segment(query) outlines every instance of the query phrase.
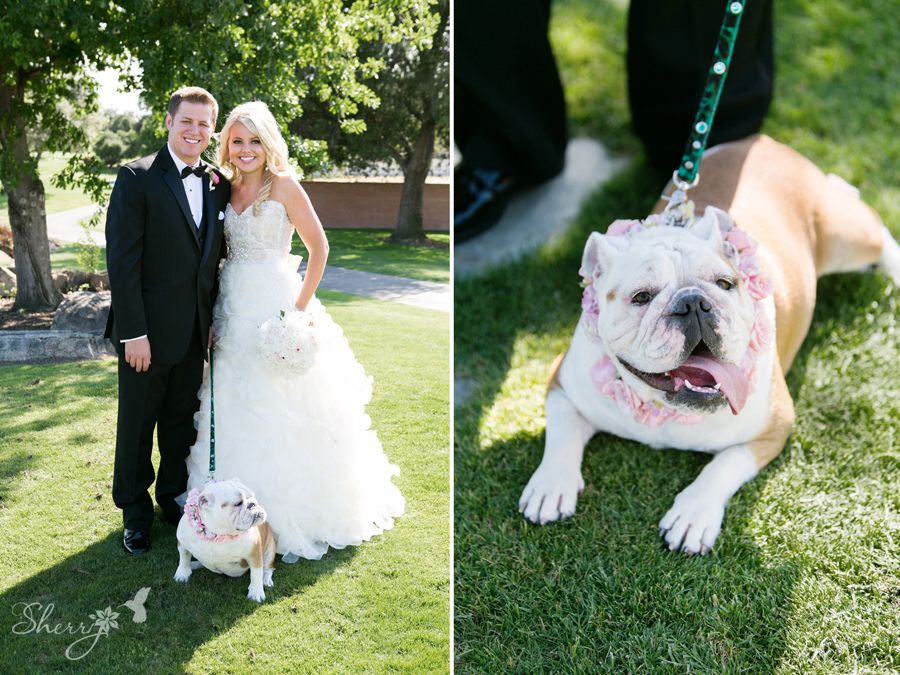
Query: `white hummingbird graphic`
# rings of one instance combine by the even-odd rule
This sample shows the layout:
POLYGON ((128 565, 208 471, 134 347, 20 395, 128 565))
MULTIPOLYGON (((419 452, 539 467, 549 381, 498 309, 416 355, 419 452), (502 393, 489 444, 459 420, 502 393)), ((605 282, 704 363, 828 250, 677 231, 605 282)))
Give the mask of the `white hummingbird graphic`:
POLYGON ((151 589, 150 587, 142 587, 136 594, 133 599, 127 601, 119 606, 126 606, 134 613, 133 622, 138 623, 142 623, 146 621, 146 613, 144 605, 151 589))

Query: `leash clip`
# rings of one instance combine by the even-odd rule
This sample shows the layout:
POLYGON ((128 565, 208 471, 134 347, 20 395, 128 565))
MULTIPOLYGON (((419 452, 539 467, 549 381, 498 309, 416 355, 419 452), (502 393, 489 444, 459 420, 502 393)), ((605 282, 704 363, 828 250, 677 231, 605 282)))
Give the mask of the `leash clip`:
POLYGON ((694 205, 687 195, 687 191, 696 186, 699 181, 699 173, 696 174, 690 182, 680 179, 676 170, 672 177, 672 182, 676 188, 670 196, 661 197, 668 202, 662 214, 663 222, 666 226, 679 227, 686 227, 694 220, 694 205))
POLYGON ((684 180, 679 177, 679 173, 677 170, 673 172, 672 181, 676 188, 676 193, 673 193, 673 198, 678 191, 685 193, 696 186, 699 182, 700 175, 698 171, 690 182, 684 180))

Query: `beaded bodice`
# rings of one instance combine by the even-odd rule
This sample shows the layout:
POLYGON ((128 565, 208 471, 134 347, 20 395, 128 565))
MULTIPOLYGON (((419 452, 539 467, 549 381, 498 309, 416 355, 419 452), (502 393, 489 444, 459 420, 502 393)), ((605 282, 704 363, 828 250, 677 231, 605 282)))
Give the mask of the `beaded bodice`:
POLYGON ((224 227, 227 245, 227 261, 252 262, 263 262, 281 257, 289 253, 293 231, 293 227, 288 218, 284 205, 274 200, 267 200, 261 204, 259 215, 254 215, 252 205, 239 215, 230 204, 226 208, 224 227))

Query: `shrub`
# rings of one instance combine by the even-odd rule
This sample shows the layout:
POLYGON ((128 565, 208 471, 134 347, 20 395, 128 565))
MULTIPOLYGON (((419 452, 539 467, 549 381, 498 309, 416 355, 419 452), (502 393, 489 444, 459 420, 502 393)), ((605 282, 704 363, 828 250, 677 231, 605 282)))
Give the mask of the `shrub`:
POLYGON ((13 242, 11 229, 4 226, 0 226, 0 251, 12 257, 13 255, 13 242))
POLYGON ((94 150, 99 159, 107 166, 116 166, 122 163, 125 158, 126 146, 119 134, 111 131, 106 131, 98 140, 95 144, 94 150))

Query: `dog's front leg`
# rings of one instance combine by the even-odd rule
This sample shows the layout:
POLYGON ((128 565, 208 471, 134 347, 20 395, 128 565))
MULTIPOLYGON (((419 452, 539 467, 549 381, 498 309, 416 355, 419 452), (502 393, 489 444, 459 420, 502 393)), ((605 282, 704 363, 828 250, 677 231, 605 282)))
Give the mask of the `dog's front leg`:
POLYGON ((250 572, 250 584, 248 590, 248 598, 257 602, 262 602, 265 598, 263 583, 264 571, 261 565, 258 567, 251 567, 250 572))
POLYGON ((568 517, 574 514, 578 496, 584 487, 581 468, 584 447, 595 431, 592 425, 582 417, 561 388, 554 387, 549 390, 545 405, 546 421, 545 448, 542 460, 526 486, 519 500, 519 509, 530 522, 542 524, 568 517))
POLYGON ((187 582, 192 573, 191 556, 190 552, 179 542, 178 545, 179 559, 179 563, 174 576, 175 580, 183 583, 187 582))
POLYGON ((659 523, 661 534, 670 550, 704 554, 712 548, 720 531, 726 504, 744 483, 755 477, 758 471, 753 454, 747 444, 731 447, 716 454, 692 483, 678 494, 673 505, 659 523))
POLYGON ((794 406, 777 361, 772 374, 772 386, 769 404, 769 423, 761 434, 748 443, 730 447, 716 454, 692 483, 677 495, 672 506, 659 523, 660 531, 669 550, 705 554, 712 548, 719 534, 726 505, 741 486, 752 478, 782 451, 794 423, 794 406))

